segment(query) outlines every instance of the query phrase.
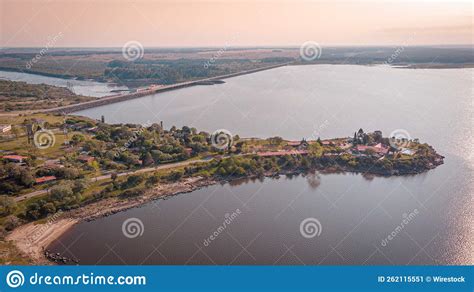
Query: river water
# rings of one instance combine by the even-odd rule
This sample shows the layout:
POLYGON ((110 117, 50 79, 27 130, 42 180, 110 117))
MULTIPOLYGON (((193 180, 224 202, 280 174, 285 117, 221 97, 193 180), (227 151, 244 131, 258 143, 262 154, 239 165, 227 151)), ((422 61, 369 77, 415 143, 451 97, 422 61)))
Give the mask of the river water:
POLYGON ((268 137, 277 135, 290 139, 349 136, 360 127, 368 131, 381 130, 387 135, 396 129, 430 144, 445 157, 445 164, 420 175, 400 177, 365 177, 359 174, 313 174, 288 178, 241 181, 212 186, 164 200, 160 200, 104 218, 76 225, 50 246, 52 250, 79 259, 81 264, 331 264, 339 265, 360 264, 370 265, 472 264, 473 236, 472 226, 473 164, 473 118, 472 69, 397 69, 381 66, 318 65, 284 67, 229 79, 222 85, 192 87, 87 110, 77 113, 96 118, 104 114, 108 123, 123 122, 143 123, 163 120, 166 127, 188 125, 211 132, 217 129, 226 129, 243 137, 268 137), (122 230, 123 223, 130 218, 139 219, 143 224, 138 236, 134 238, 122 230), (308 222, 318 229, 315 234, 311 229, 300 229, 308 222))
POLYGON ((127 86, 121 86, 114 84, 104 83, 88 80, 78 80, 58 78, 26 73, 18 72, 0 71, 0 79, 5 79, 13 81, 20 81, 32 84, 44 84, 69 88, 75 93, 79 95, 97 97, 102 97, 119 93, 112 91, 116 90, 128 90, 127 86))

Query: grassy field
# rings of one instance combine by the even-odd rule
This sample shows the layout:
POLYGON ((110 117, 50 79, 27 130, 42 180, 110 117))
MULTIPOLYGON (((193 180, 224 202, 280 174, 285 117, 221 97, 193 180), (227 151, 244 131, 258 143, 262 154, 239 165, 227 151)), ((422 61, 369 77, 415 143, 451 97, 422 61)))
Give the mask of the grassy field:
POLYGON ((65 88, 42 84, 29 84, 24 82, 20 82, 4 80, 0 80, 0 112, 20 111, 44 109, 50 108, 88 101, 96 98, 92 97, 89 97, 77 95, 65 88))

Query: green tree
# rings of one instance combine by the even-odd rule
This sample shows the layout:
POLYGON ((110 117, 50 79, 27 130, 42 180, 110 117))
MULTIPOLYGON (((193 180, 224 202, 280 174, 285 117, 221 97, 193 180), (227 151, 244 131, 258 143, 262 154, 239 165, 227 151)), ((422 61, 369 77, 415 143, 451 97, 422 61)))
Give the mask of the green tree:
POLYGON ((152 155, 148 152, 146 152, 143 157, 142 159, 143 163, 144 166, 148 166, 153 164, 154 162, 152 155))
POLYGON ((52 187, 50 191, 50 197, 55 201, 61 202, 64 198, 69 197, 73 195, 73 191, 70 185, 71 184, 67 184, 63 183, 52 187))
POLYGON ((85 141, 85 137, 83 135, 79 134, 74 134, 71 139, 71 143, 74 145, 77 145, 82 142, 85 141))
POLYGON ((317 158, 321 157, 323 153, 323 148, 320 143, 311 143, 308 148, 310 155, 317 158))
POLYGON ((13 198, 8 197, 8 196, 3 195, 1 196, 0 197, 0 216, 6 216, 12 214, 16 209, 16 203, 13 198))
POLYGON ((41 206, 40 211, 42 215, 42 216, 46 216, 50 214, 54 214, 56 212, 56 208, 54 204, 55 203, 49 202, 41 206))
POLYGON ((35 179, 33 175, 30 170, 29 170, 25 168, 23 169, 22 169, 20 173, 19 182, 23 185, 28 187, 32 186, 35 182, 35 179))
POLYGON ((80 193, 88 187, 88 183, 86 179, 78 179, 80 180, 76 180, 73 182, 72 189, 73 193, 80 193))

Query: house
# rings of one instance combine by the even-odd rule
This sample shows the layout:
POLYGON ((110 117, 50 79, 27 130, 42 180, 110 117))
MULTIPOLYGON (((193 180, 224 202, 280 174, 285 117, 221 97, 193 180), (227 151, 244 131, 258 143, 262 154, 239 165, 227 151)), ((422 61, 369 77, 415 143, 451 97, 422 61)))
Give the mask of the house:
POLYGON ((402 154, 403 154, 411 156, 415 154, 416 152, 415 150, 406 148, 404 148, 399 152, 402 154))
POLYGON ((90 163, 94 161, 95 159, 94 157, 86 155, 80 155, 79 157, 78 155, 78 160, 84 163, 90 163))
POLYGON ((346 142, 340 142, 342 143, 337 143, 336 146, 342 149, 347 149, 352 147, 353 146, 352 143, 346 142))
POLYGON ((40 177, 35 179, 36 184, 39 184, 48 182, 53 181, 57 179, 55 176, 43 176, 45 177, 40 177))
POLYGON ((0 124, 0 133, 6 133, 10 131, 11 131, 12 127, 10 124, 0 124))
POLYGON ((43 163, 43 167, 48 168, 58 168, 56 167, 62 168, 65 166, 63 165, 62 165, 60 160, 58 159, 50 159, 52 160, 47 160, 43 163))
POLYGON ((7 160, 11 162, 18 163, 23 163, 26 158, 28 158, 28 157, 17 155, 6 155, 2 157, 4 158, 3 159, 7 160))
POLYGON ((288 141, 287 144, 289 146, 296 147, 300 145, 301 143, 301 141, 288 141))
POLYGON ((387 154, 389 150, 389 147, 387 147, 383 145, 380 143, 379 143, 374 146, 373 147, 374 151, 380 154, 387 154))
POLYGON ((95 127, 87 128, 86 131, 92 133, 96 133, 98 131, 98 127, 96 125, 95 127))
POLYGON ((360 145, 356 145, 355 150, 358 152, 365 152, 368 150, 370 150, 378 154, 380 154, 384 155, 388 153, 389 149, 389 148, 385 146, 380 143, 379 143, 374 146, 360 145))
POLYGON ((307 149, 308 145, 308 142, 304 139, 300 140, 302 141, 287 141, 287 146, 295 148, 299 150, 307 149))

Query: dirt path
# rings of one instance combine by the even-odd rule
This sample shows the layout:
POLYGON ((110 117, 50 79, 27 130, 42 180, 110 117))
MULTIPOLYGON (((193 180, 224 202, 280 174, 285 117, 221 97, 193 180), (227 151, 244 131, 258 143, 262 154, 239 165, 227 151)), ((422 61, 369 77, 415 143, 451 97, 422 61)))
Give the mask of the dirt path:
MULTIPOLYGON (((118 173, 118 176, 128 176, 126 175, 145 173, 158 170, 162 170, 167 169, 183 166, 189 165, 195 163, 201 163, 211 161, 211 159, 207 160, 199 159, 201 160, 190 160, 179 162, 161 165, 159 166, 139 169, 137 170, 120 173, 118 173)), ((15 201, 18 202, 38 196, 46 194, 48 192, 48 188, 44 190, 40 190, 25 194, 14 198, 15 201)), ((91 181, 96 182, 94 181, 99 181, 111 178, 111 174, 103 175, 91 178, 91 181)))

